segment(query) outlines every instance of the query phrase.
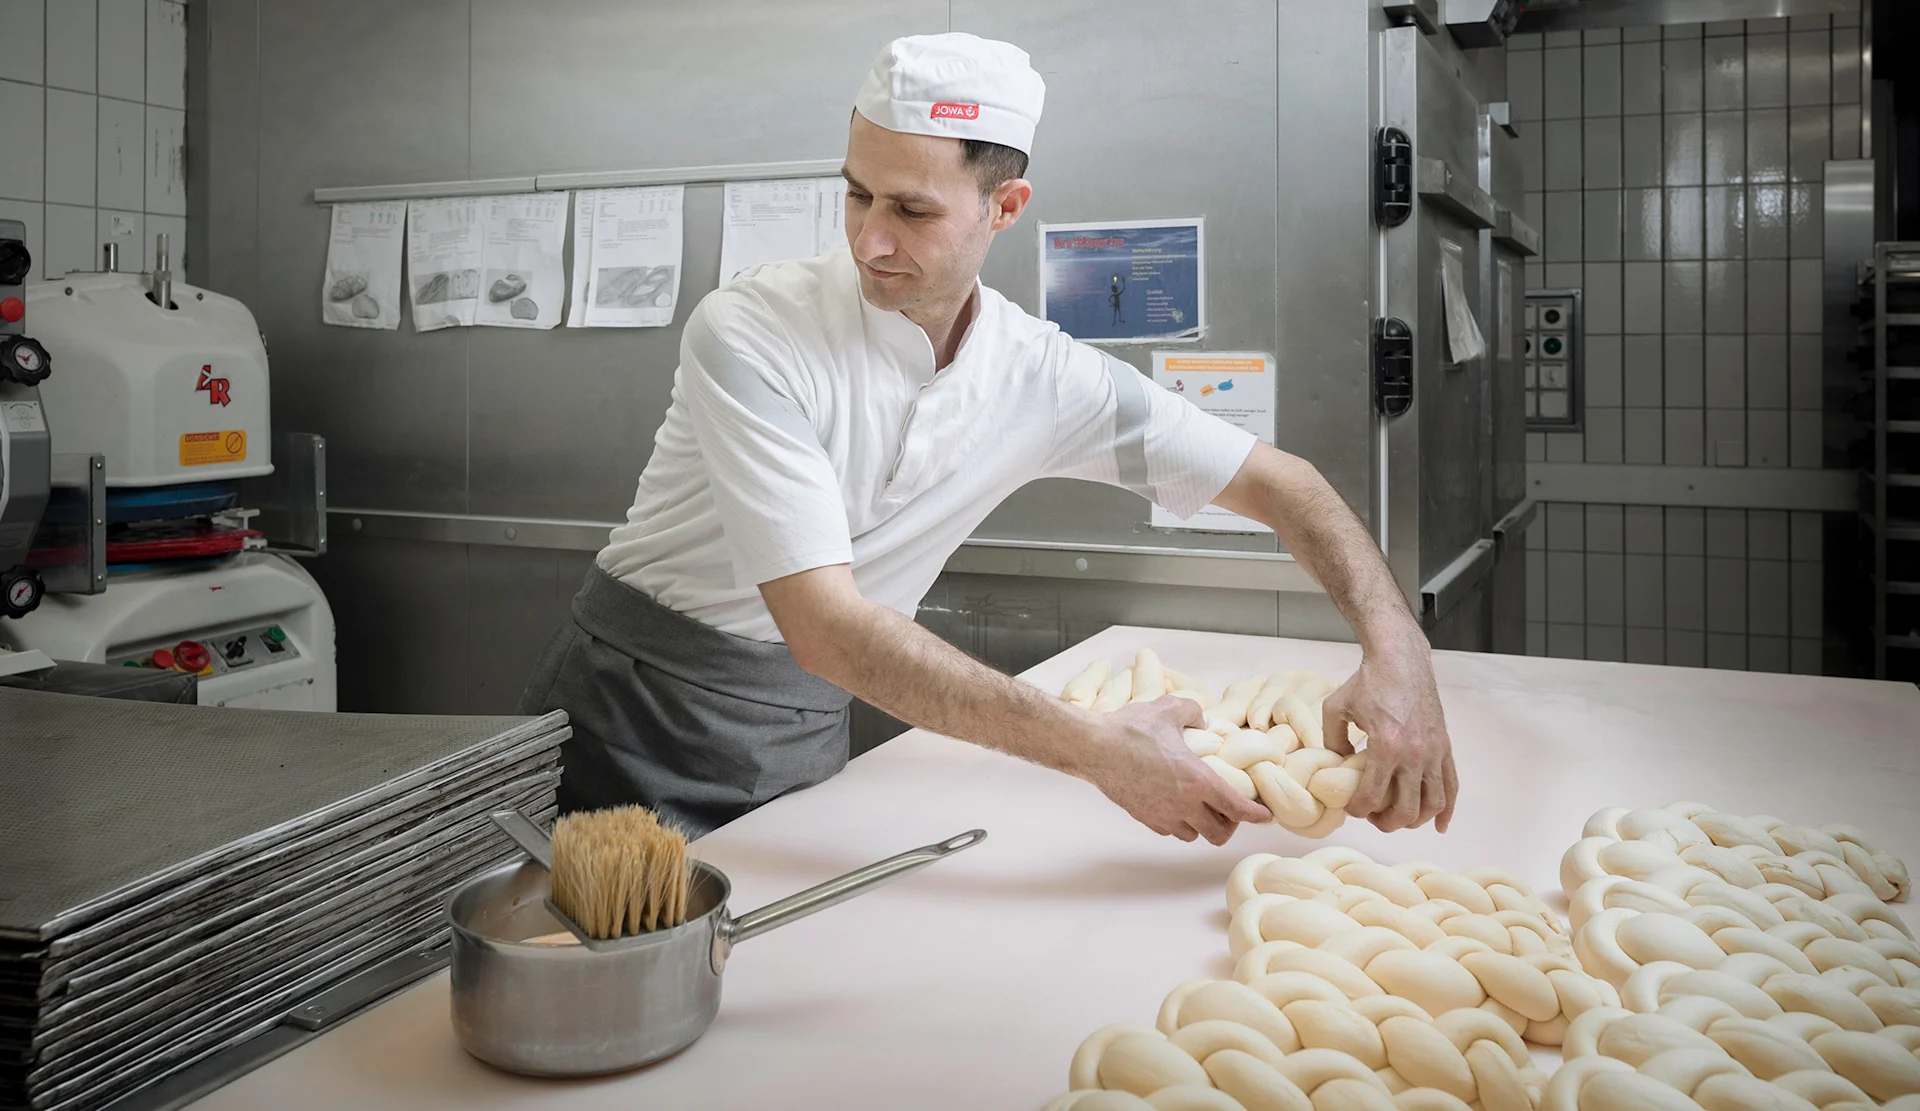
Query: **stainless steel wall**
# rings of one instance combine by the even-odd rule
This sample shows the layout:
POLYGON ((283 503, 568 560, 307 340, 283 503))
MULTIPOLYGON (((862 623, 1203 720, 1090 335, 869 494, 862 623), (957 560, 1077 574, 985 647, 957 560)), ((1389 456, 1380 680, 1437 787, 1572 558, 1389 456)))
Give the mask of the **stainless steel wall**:
MULTIPOLYGON (((843 149, 851 95, 876 49, 894 35, 955 29, 1014 40, 1031 52, 1050 87, 1031 175, 1037 186, 1033 213, 993 248, 985 280, 1031 310, 1036 305, 1036 220, 1206 216, 1212 348, 1266 349, 1280 355, 1280 445, 1313 459, 1365 516, 1371 513, 1372 449, 1365 352, 1374 281, 1365 160, 1374 108, 1371 37, 1381 17, 1365 0, 1224 0, 1204 6, 1123 0, 1073 9, 1008 0, 708 0, 702 4, 569 0, 530 5, 491 0, 200 0, 192 12, 198 62, 190 83, 200 128, 188 138, 206 206, 193 278, 244 300, 259 318, 273 363, 275 426, 320 432, 330 440, 333 504, 406 511, 612 520, 624 513, 668 398, 680 331, 452 329, 424 335, 323 328, 317 309, 329 213, 310 201, 313 188, 552 171, 836 157, 843 149)), ((312 564, 339 613, 343 708, 480 712, 509 708, 532 655, 558 621, 587 556, 363 538, 336 529, 333 552, 312 564)), ((1019 580, 1063 614, 1054 641, 1119 621, 1310 635, 1344 634, 1326 598, 1019 580)), ((1042 483, 1021 493, 985 526, 986 535, 1128 542, 1144 539, 1145 503, 1123 491, 1042 483)), ((689 188, 682 304, 689 308, 717 279, 719 188, 689 188)), ((1273 549, 1273 539, 1152 535, 1152 544, 1273 549)), ((950 576, 936 596, 985 589, 950 576)), ((1146 348, 1121 354, 1145 366, 1146 348)), ((994 662, 1017 665, 1027 647, 994 662)), ((927 623, 942 628, 937 597, 927 623)))

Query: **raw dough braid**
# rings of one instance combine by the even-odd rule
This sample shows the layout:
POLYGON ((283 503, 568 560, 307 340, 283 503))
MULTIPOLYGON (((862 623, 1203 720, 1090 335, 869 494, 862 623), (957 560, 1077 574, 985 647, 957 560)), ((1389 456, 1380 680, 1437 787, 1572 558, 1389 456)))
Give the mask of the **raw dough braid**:
POLYGON ((1843 937, 1813 922, 1785 921, 1767 927, 1722 903, 1706 903, 1675 912, 1612 907, 1593 916, 1576 932, 1575 949, 1583 968, 1619 987, 1625 1008, 1649 1012, 1680 995, 1702 995, 1720 999, 1750 1017, 1766 1018, 1783 1013, 1821 1016, 1845 1029, 1870 1032, 1889 1026, 1920 1026, 1920 947, 1904 936, 1843 937))
MULTIPOLYGON (((1363 750, 1346 757, 1325 748, 1321 702, 1337 687, 1313 671, 1293 670, 1250 677, 1230 685, 1219 700, 1189 677, 1164 667, 1151 649, 1141 649, 1132 668, 1115 672, 1106 660, 1095 661, 1065 686, 1061 698, 1101 713, 1170 693, 1192 699, 1204 709, 1207 728, 1184 731, 1189 747, 1208 767, 1246 798, 1259 801, 1273 813, 1277 824, 1303 837, 1324 838, 1346 822, 1345 808, 1357 791, 1369 757, 1363 750)), ((1365 735, 1349 724, 1349 740, 1356 748, 1365 742, 1365 735)))
POLYGON ((1384 994, 1350 1000, 1337 985, 1300 971, 1261 976, 1249 985, 1231 981, 1192 981, 1178 988, 1162 1003, 1156 1027, 1107 1026, 1085 1040, 1072 1060, 1068 1092, 1048 1105, 1047 1111, 1388 1111, 1534 1111, 1547 1079, 1509 1026, 1482 1010, 1457 1011, 1434 1018, 1409 1000, 1384 994))
POLYGON ((1562 886, 1569 894, 1600 874, 1629 874, 1636 878, 1661 867, 1693 866, 1710 872, 1734 886, 1748 888, 1770 883, 1787 885, 1814 899, 1844 894, 1869 895, 1882 901, 1904 901, 1912 885, 1906 868, 1899 859, 1875 847, 1859 829, 1841 824, 1814 828, 1790 825, 1766 815, 1745 818, 1719 813, 1697 803, 1678 802, 1661 809, 1603 808, 1588 820, 1582 837, 1562 859, 1562 886))
POLYGON ((1189 747, 1204 763, 1242 795, 1260 802, 1272 812, 1276 823, 1303 837, 1321 839, 1340 827, 1347 818, 1345 808, 1357 790, 1369 756, 1364 750, 1347 757, 1322 747, 1304 747, 1295 731, 1283 724, 1266 733, 1248 729, 1234 730, 1223 737, 1208 730, 1190 729, 1183 731, 1189 747))
POLYGON ((1558 1045, 1569 1021, 1592 1008, 1619 1004, 1614 988, 1584 973, 1572 957, 1572 945, 1550 909, 1520 880, 1492 868, 1457 875, 1428 864, 1381 865, 1352 849, 1329 847, 1297 859, 1255 853, 1236 866, 1228 881, 1230 951, 1238 961, 1234 977, 1246 983, 1282 970, 1308 972, 1329 980, 1355 1000, 1383 994, 1402 996, 1436 1015, 1473 1007, 1490 1012, 1527 1041, 1558 1045))
POLYGON ((1602 1007, 1580 1017, 1570 1027, 1563 1051, 1565 1063, 1548 1084, 1541 1111, 1608 1111, 1631 1108, 1719 1111, 1864 1111, 1878 1107, 1920 1110, 1920 1026, 1891 1027, 1879 1033, 1850 1032, 1822 1019, 1804 1015, 1753 1016, 1720 999, 1686 995, 1649 1014, 1602 1007))
POLYGON ((1100 712, 1109 712, 1131 702, 1149 701, 1170 694, 1190 698, 1206 710, 1216 705, 1218 700, 1194 679, 1163 665, 1152 649, 1141 649, 1132 668, 1114 671, 1110 662, 1103 659, 1094 661, 1063 688, 1060 697, 1067 702, 1100 712))

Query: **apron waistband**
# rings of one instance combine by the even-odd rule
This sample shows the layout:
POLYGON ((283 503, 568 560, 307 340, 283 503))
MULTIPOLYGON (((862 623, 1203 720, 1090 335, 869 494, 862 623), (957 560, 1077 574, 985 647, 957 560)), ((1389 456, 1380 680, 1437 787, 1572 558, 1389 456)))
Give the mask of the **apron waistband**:
POLYGON ((614 578, 595 565, 570 605, 574 621, 587 633, 635 659, 686 682, 732 698, 802 710, 829 712, 846 709, 852 696, 835 685, 800 668, 785 644, 752 640, 719 630, 658 603, 644 592, 614 578))

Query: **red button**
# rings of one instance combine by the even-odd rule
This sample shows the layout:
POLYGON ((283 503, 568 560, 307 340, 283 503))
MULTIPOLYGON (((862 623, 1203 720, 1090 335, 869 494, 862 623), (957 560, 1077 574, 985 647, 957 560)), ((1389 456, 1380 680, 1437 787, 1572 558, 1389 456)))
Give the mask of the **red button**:
POLYGON ((199 673, 210 666, 211 658, 209 650, 199 642, 183 641, 176 646, 174 653, 176 665, 180 670, 190 673, 199 673))
POLYGON ((154 667, 165 670, 171 670, 174 665, 174 655, 166 649, 156 649, 151 656, 151 662, 154 667))
POLYGON ((23 318, 25 309, 24 301, 17 297, 8 297, 0 301, 0 319, 8 323, 18 322, 23 318))

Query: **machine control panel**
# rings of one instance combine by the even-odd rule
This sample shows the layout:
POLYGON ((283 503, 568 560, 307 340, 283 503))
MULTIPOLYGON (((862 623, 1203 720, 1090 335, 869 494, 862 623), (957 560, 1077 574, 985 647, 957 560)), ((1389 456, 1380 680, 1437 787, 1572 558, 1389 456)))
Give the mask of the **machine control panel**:
POLYGON ((1524 361, 1524 410, 1528 431, 1578 431, 1582 428, 1580 356, 1580 295, 1578 291, 1529 291, 1524 308, 1522 350, 1524 361))
POLYGON ((169 645, 125 651, 108 657, 107 663, 124 666, 175 670, 204 677, 216 676, 300 657, 301 653, 280 625, 274 624, 241 630, 203 634, 169 645))

